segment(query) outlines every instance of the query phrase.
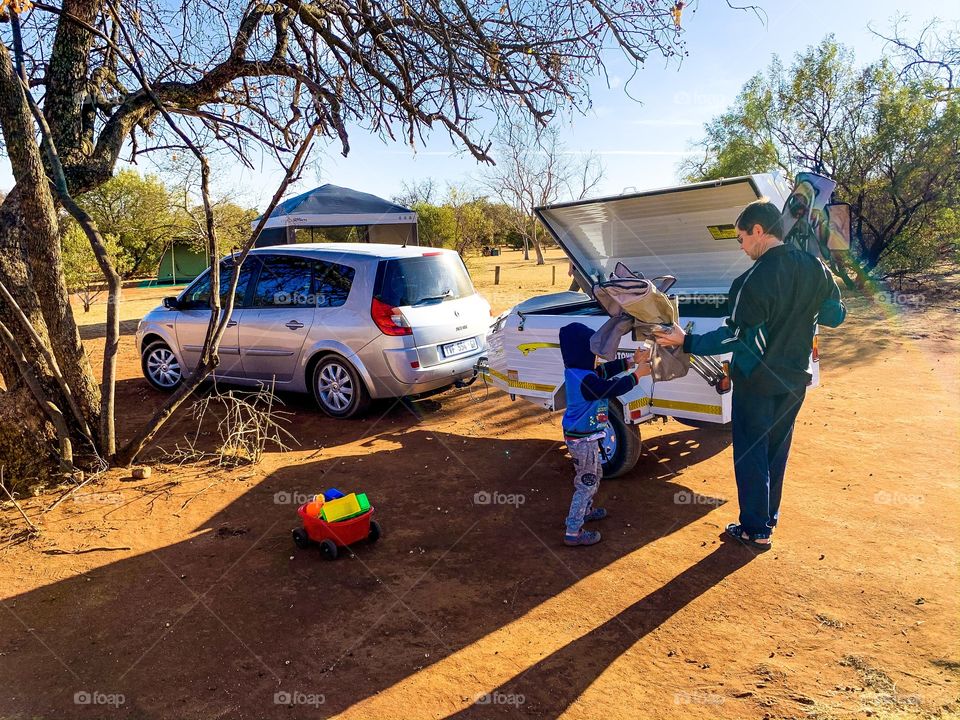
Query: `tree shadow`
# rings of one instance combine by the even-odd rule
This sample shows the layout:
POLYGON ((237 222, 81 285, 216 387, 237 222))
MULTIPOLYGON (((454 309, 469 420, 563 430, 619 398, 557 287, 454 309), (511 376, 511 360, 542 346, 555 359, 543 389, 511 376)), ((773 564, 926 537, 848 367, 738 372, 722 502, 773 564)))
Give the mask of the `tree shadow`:
POLYGON ((501 698, 523 706, 523 714, 541 711, 552 717, 559 717, 609 667, 635 644, 686 606, 750 561, 753 556, 747 549, 735 543, 722 542, 712 553, 593 630, 551 654, 488 693, 472 705, 447 717, 462 720, 489 717, 491 704, 501 698))
MULTIPOLYGON (((88 341, 106 338, 106 322, 77 325, 81 340, 88 341)), ((119 323, 121 337, 135 335, 140 319, 133 319, 121 320, 119 323)))
MULTIPOLYGON (((397 422, 369 435, 362 454, 327 457, 278 469, 199 526, 184 541, 131 557, 5 600, 0 615, 0 665, 17 697, 4 699, 4 712, 29 716, 92 717, 104 709, 76 703, 77 692, 123 695, 122 711, 137 717, 289 717, 290 709, 279 691, 324 698, 309 714, 334 715, 503 628, 586 577, 652 542, 704 517, 715 505, 677 502, 675 493, 689 489, 643 474, 644 459, 631 477, 603 482, 599 498, 609 500, 612 517, 604 522, 604 542, 589 549, 563 547, 562 538, 572 473, 559 441, 479 437, 408 427, 417 421, 403 408, 390 410, 397 422), (322 561, 317 549, 295 550, 290 537, 298 501, 330 485, 369 493, 386 534, 378 544, 358 546, 335 562, 322 561)), ((620 617, 640 635, 731 571, 717 553, 620 617)), ((530 670, 531 680, 555 671, 574 689, 582 669, 567 665, 584 648, 602 644, 612 630, 609 622, 548 663, 530 670)), ((691 431, 678 433, 685 441, 664 448, 691 448, 669 456, 676 471, 711 456, 724 442, 685 443, 691 431)), ((622 650, 623 640, 598 653, 597 673, 622 650)), ((569 692, 537 700, 558 709, 572 701, 569 692)), ((339 423, 323 419, 332 434, 339 423)))

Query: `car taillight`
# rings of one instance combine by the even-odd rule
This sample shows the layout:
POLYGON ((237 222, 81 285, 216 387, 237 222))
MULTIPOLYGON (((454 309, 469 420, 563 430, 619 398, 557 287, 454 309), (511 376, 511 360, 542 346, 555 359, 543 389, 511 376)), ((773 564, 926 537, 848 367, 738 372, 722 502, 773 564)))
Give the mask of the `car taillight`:
POLYGON ((390 305, 374 297, 371 306, 371 316, 374 322, 377 326, 384 334, 394 336, 403 336, 412 334, 412 329, 399 308, 390 305))
POLYGON ((818 335, 814 335, 813 341, 812 354, 812 358, 814 362, 819 362, 819 348, 818 335))
POLYGON ((723 361, 722 365, 723 367, 723 375, 717 386, 717 391, 722 394, 730 391, 732 386, 730 374, 729 361, 723 361))

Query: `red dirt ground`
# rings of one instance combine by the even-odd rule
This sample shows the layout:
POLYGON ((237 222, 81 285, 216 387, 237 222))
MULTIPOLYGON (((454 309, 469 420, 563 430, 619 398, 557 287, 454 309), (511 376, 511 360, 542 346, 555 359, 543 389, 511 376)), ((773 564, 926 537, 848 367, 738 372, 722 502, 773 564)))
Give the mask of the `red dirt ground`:
MULTIPOLYGON (((823 386, 809 395, 798 422, 775 549, 759 557, 719 540, 722 527, 737 516, 729 437, 721 430, 697 430, 672 422, 643 426, 645 455, 628 476, 603 482, 599 495, 610 512, 600 546, 573 549, 562 546, 562 522, 571 492, 570 462, 560 441, 558 418, 478 384, 414 406, 380 403, 366 421, 336 422, 315 412, 306 398, 284 396, 300 446, 287 454, 271 453, 257 467, 232 470, 164 464, 154 449, 152 478, 134 481, 118 470, 42 515, 59 495, 53 492, 24 500, 23 507, 43 530, 38 539, 1 545, 0 718, 604 718, 754 718, 955 717, 960 705, 957 527, 960 468, 960 386, 956 313, 947 307, 890 312, 891 306, 854 300, 847 325, 823 334, 823 386), (293 546, 289 534, 297 519, 289 497, 332 486, 369 492, 386 533, 381 542, 331 563, 293 546), (521 505, 478 505, 477 492, 522 495, 521 505)), ((118 404, 122 432, 128 433, 163 400, 141 377, 132 334, 124 335, 118 404)), ((530 281, 505 257, 505 280, 527 288, 497 287, 497 307, 550 286, 546 268, 530 281)), ((164 292, 129 291, 124 318, 135 319, 164 292)), ((9 503, 0 516, 2 537, 10 539, 23 523, 9 503)), ((191 426, 184 415, 158 442, 169 451, 191 426)), ((96 362, 103 328, 89 321, 84 333, 96 362)), ((472 270, 486 293, 486 270, 472 270)))

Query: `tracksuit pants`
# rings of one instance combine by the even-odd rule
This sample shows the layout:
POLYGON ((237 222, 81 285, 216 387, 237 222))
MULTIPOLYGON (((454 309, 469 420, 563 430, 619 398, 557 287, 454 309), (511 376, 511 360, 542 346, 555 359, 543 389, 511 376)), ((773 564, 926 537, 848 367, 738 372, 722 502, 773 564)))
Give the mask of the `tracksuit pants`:
POLYGON ((805 395, 805 388, 777 395, 759 395, 734 383, 732 401, 732 421, 734 464, 740 511, 739 521, 744 531, 755 537, 768 538, 777 524, 782 493, 783 480, 795 422, 805 395))
POLYGON ((574 483, 574 492, 566 522, 566 534, 578 535, 584 523, 584 519, 592 510, 594 497, 598 489, 602 473, 602 467, 597 438, 579 439, 566 438, 566 444, 572 458, 575 470, 574 483))

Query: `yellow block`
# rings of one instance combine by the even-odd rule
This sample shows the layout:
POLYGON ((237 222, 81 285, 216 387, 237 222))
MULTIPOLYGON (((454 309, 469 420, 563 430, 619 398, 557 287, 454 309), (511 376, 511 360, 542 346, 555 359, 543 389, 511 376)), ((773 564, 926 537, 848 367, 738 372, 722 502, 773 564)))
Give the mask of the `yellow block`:
POLYGON ((355 492, 343 497, 323 503, 322 518, 328 522, 334 522, 342 518, 360 511, 360 504, 355 492))

